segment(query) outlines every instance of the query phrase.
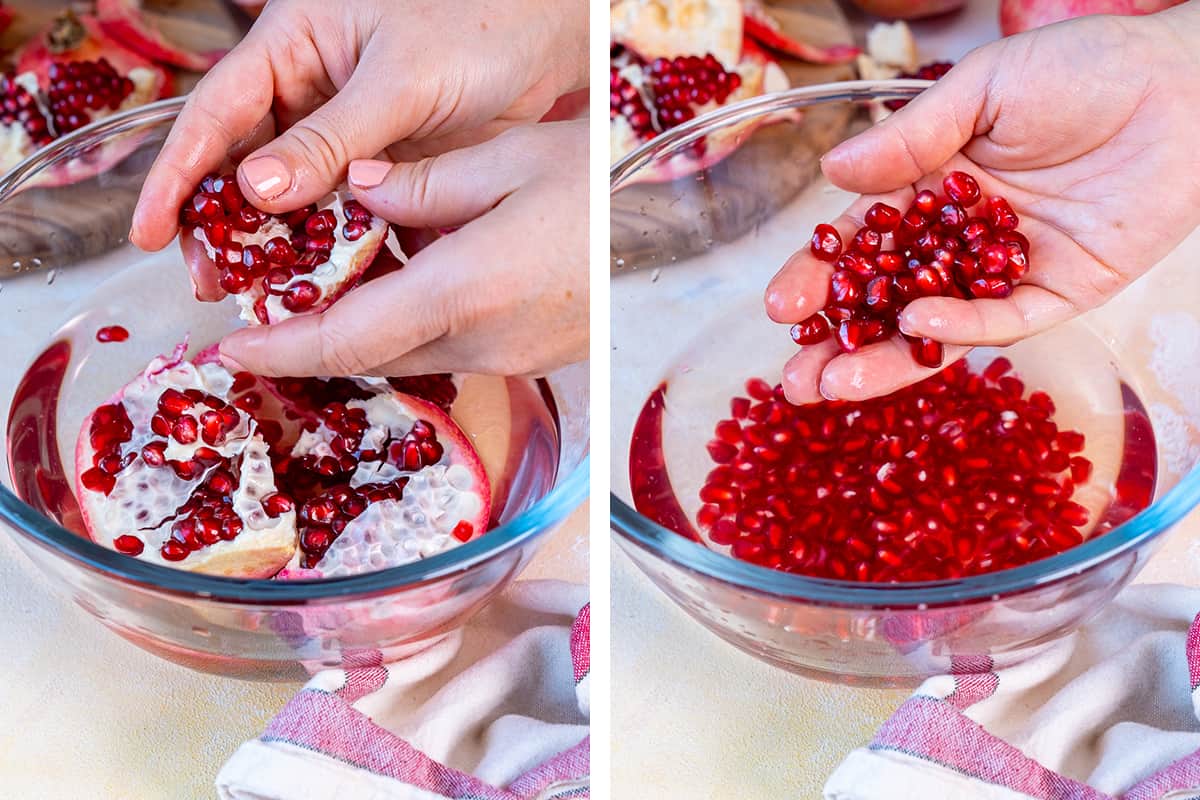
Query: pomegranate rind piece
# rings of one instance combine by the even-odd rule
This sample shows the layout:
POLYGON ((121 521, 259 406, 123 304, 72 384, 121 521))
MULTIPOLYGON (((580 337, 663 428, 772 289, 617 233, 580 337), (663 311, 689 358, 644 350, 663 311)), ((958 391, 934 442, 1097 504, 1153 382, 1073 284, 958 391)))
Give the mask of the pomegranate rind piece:
POLYGON ((739 0, 620 0, 610 5, 611 39, 635 52, 648 61, 658 57, 671 58, 678 56, 711 53, 728 69, 733 69, 741 59, 743 42, 743 12, 739 0))
POLYGON ((823 47, 791 38, 784 33, 779 24, 757 0, 743 0, 744 19, 743 26, 746 35, 765 48, 814 64, 840 64, 852 61, 862 52, 857 46, 842 44, 823 47))
POLYGON ((96 0, 96 16, 98 23, 105 33, 128 48, 154 61, 196 71, 208 71, 225 53, 224 49, 200 54, 182 47, 166 38, 143 13, 139 0, 96 0))
MULTIPOLYGON (((253 419, 246 415, 224 444, 212 448, 238 463, 240 473, 232 501, 244 528, 234 540, 222 540, 192 552, 181 561, 167 561, 159 550, 170 535, 175 510, 206 480, 208 473, 188 482, 167 469, 147 467, 139 458, 116 475, 116 485, 109 496, 89 489, 79 479, 92 464, 94 454, 89 435, 94 412, 84 420, 76 450, 76 488, 83 522, 92 540, 111 549, 117 536, 133 533, 146 543, 138 559, 193 572, 240 578, 269 578, 289 563, 296 549, 295 512, 288 512, 273 520, 263 513, 259 499, 276 489, 267 448, 253 419), (139 511, 147 514, 141 524, 134 522, 139 511)), ((172 354, 154 359, 142 374, 110 398, 110 403, 122 402, 134 427, 133 437, 125 447, 138 451, 150 440, 149 419, 164 388, 197 389, 219 397, 227 397, 234 378, 216 362, 197 363, 185 361, 186 343, 179 345, 172 354)), ((170 442, 168 451, 185 446, 170 442)))
MULTIPOLYGON (((636 178, 626 184, 667 182, 708 169, 733 153, 752 132, 766 123, 766 119, 760 116, 738 124, 726 126, 704 138, 704 152, 699 157, 683 151, 650 167, 639 170, 636 178)), ((789 80, 777 63, 749 41, 746 56, 734 69, 742 79, 741 86, 728 97, 725 104, 731 104, 767 93, 781 91, 789 88, 789 80)), ((626 120, 619 115, 610 119, 610 161, 614 164, 642 144, 626 120)), ((720 108, 715 102, 696 109, 697 116, 720 108)), ((776 114, 771 121, 779 121, 783 118, 776 114)), ((794 121, 799 118, 798 113, 788 118, 794 121)))
MULTIPOLYGON (((401 470, 386 462, 361 463, 349 482, 351 487, 388 482, 403 477, 408 479, 401 500, 383 500, 372 504, 349 523, 312 569, 304 569, 300 551, 280 577, 338 577, 403 565, 443 552, 463 543, 451 533, 461 521, 471 525, 473 539, 487 531, 491 513, 491 484, 481 459, 463 430, 439 407, 410 395, 385 390, 366 400, 348 400, 347 408, 365 408, 373 428, 363 439, 380 435, 381 425, 394 435, 407 433, 414 421, 423 420, 432 426, 444 451, 438 462, 414 471, 401 470)), ((303 433, 291 453, 296 458, 319 451, 326 442, 328 431, 323 426, 316 432, 303 433)))
MULTIPOLYGON (((55 62, 107 60, 117 72, 133 81, 134 91, 115 109, 95 109, 87 111, 90 122, 148 103, 172 93, 173 80, 169 72, 104 36, 94 18, 89 15, 67 15, 58 19, 12 55, 18 69, 14 81, 35 97, 43 115, 49 120, 51 115, 45 105, 45 93, 49 86, 49 68, 55 62), (60 30, 66 24, 78 39, 77 46, 63 51, 59 46, 61 39, 55 39, 56 47, 50 47, 51 34, 60 30)), ((144 132, 124 135, 58 164, 24 186, 50 187, 67 185, 91 178, 106 171, 132 153, 145 137, 144 132)), ((38 149, 20 124, 11 124, 0 127, 0 171, 8 171, 38 149)))

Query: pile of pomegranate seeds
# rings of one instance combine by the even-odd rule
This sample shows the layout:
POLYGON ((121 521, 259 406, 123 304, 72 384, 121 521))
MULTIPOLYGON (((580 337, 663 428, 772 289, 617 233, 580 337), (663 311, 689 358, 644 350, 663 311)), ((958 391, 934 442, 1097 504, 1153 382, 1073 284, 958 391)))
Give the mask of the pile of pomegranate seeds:
POLYGON ((644 141, 694 118, 700 109, 711 103, 724 104, 743 82, 739 73, 727 71, 711 53, 704 56, 680 56, 672 59, 658 58, 648 65, 633 53, 622 50, 610 70, 610 118, 624 116, 639 138, 644 141), (623 75, 622 67, 632 63, 642 68, 646 81, 644 86, 638 88, 623 75))
POLYGON ((339 225, 343 238, 355 242, 371 229, 372 215, 357 201, 349 200, 341 207, 345 220, 340 222, 332 209, 318 210, 315 204, 277 217, 260 211, 247 202, 233 174, 207 176, 201 183, 198 191, 182 209, 180 219, 185 227, 202 229, 209 245, 213 248, 220 286, 229 294, 241 294, 258 287, 265 293, 255 303, 255 313, 260 322, 267 323, 266 295, 279 295, 282 306, 289 312, 302 313, 312 308, 321 297, 321 289, 311 280, 292 281, 295 277, 311 275, 316 268, 330 260, 339 225), (279 234, 265 238, 263 230, 279 234), (252 242, 248 238, 263 238, 262 243, 252 242))
POLYGON ((135 86, 130 78, 120 75, 104 57, 94 61, 55 62, 49 66, 47 94, 53 125, 60 135, 76 130, 91 122, 89 111, 105 109, 115 111, 133 93, 135 86))
MULTIPOLYGON (((938 80, 948 73, 953 66, 954 62, 939 61, 922 65, 914 72, 903 72, 896 76, 901 79, 938 80)), ((894 111, 908 104, 911 100, 897 99, 895 100, 884 101, 884 106, 888 109, 894 111)))
POLYGON ((99 407, 93 415, 89 433, 91 446, 95 450, 91 468, 80 474, 80 480, 87 489, 108 495, 112 490, 116 481, 115 476, 136 458, 136 453, 121 454, 121 446, 132 438, 133 426, 122 403, 112 403, 99 407))
MULTIPOLYGON (((843 352, 851 353, 897 334, 899 315, 909 302, 921 297, 1006 298, 1029 270, 1029 240, 1016 230, 1019 220, 1004 197, 988 197, 975 216, 970 213, 982 200, 978 182, 969 174, 955 171, 944 177, 944 197, 929 190, 921 190, 905 213, 886 204, 876 203, 865 213, 865 223, 845 247, 838 231, 830 224, 817 225, 809 245, 814 257, 834 265, 827 302, 823 310, 791 327, 792 340, 803 346, 825 341, 832 332, 843 352)), ((907 336, 914 359, 924 367, 940 367, 943 361, 943 345, 938 341, 907 336)))
POLYGON ((701 488, 697 521, 714 544, 730 546, 733 557, 776 569, 818 577, 869 582, 905 582, 956 578, 1014 567, 1064 551, 1081 543, 1089 512, 1072 499, 1077 486, 1090 478, 1093 464, 1081 455, 1085 436, 1054 424, 1055 405, 1045 392, 1027 393, 1006 359, 998 358, 979 374, 960 361, 917 384, 885 397, 861 402, 831 401, 796 407, 783 400, 782 389, 755 378, 746 383, 747 396, 731 401, 732 418, 719 422, 708 450, 716 465, 701 488))

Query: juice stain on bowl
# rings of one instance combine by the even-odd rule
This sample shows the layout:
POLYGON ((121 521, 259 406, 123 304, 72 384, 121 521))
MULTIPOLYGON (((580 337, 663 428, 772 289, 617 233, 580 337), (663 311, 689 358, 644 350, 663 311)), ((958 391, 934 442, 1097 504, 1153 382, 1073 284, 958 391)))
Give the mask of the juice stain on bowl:
MULTIPOLYGON (((452 383, 447 375, 396 379, 397 388, 448 409, 478 452, 493 488, 489 528, 506 522, 541 499, 553 486, 559 455, 558 418, 551 391, 539 380, 467 375, 452 383)), ((106 391, 77 379, 87 360, 100 357, 85 330, 95 330, 76 319, 61 330, 59 336, 33 363, 17 385, 8 426, 8 460, 17 495, 36 510, 86 538, 88 533, 73 491, 75 438, 80 428, 70 409, 107 401, 106 391)), ((292 387, 319 397, 323 383, 316 379, 291 380, 292 387)))
POLYGON ((978 370, 961 361, 926 380, 887 397, 863 402, 829 401, 799 408, 785 402, 779 389, 756 377, 746 382, 746 393, 730 400, 730 418, 717 422, 705 456, 693 445, 689 456, 711 467, 695 494, 685 496, 693 511, 686 511, 671 482, 663 424, 672 407, 666 382, 651 393, 636 422, 630 452, 630 480, 635 509, 662 526, 739 559, 780 570, 833 579, 886 583, 955 578, 1008 568, 1047 557, 1111 530, 1150 504, 1154 493, 1157 457, 1154 436, 1145 409, 1128 384, 1120 383, 1122 429, 1119 442, 1101 432, 1090 449, 1083 434, 1055 423, 1056 404, 1045 391, 1028 391, 1003 357, 978 370))

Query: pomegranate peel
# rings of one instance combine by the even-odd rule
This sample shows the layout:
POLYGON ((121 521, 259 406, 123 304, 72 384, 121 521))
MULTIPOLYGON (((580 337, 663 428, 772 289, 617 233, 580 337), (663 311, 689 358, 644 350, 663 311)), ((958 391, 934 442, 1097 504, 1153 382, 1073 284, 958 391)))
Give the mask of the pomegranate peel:
POLYGON ((261 507, 260 498, 277 491, 267 447, 253 418, 229 405, 216 406, 229 392, 233 379, 219 364, 185 362, 186 342, 169 355, 156 358, 139 377, 85 419, 76 452, 78 493, 82 518, 93 540, 138 558, 187 570, 243 578, 270 577, 292 558, 295 548, 295 513, 269 518, 261 507), (225 412, 220 441, 202 439, 197 415, 225 412), (168 419, 163 412, 164 396, 169 407, 173 398, 182 398, 169 431, 151 421, 168 419), (195 425, 196 436, 186 434, 185 418, 195 425), (115 456, 119 461, 115 470, 104 463, 115 456))
POLYGON ((768 49, 814 64, 839 64, 853 61, 862 51, 854 45, 839 44, 822 47, 789 37, 783 31, 779 24, 757 0, 742 0, 744 13, 743 26, 746 36, 768 49))
POLYGON ((188 50, 169 40, 144 13, 138 0, 96 0, 96 18, 104 33, 128 48, 154 61, 195 71, 207 71, 225 54, 224 50, 199 53, 188 50))

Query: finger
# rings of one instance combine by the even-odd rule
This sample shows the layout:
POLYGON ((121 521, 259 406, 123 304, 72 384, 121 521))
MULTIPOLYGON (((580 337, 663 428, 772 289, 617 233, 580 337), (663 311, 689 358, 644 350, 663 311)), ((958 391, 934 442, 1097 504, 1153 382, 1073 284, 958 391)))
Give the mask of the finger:
POLYGON ((943 366, 936 368, 923 367, 913 360, 909 344, 899 336, 864 348, 854 353, 838 355, 826 365, 820 379, 820 394, 825 398, 857 401, 888 394, 924 379, 957 360, 967 353, 970 348, 957 345, 946 345, 944 353, 943 366))
POLYGON ((831 338, 817 344, 804 347, 785 364, 781 383, 787 400, 794 405, 804 405, 818 402, 823 399, 820 393, 820 377, 826 365, 840 351, 837 343, 831 338))
POLYGON ((270 116, 274 83, 272 71, 262 51, 242 44, 224 58, 203 78, 189 97, 148 174, 133 215, 130 240, 144 250, 157 251, 168 245, 177 233, 179 209, 206 173, 215 170, 240 143, 260 130, 264 119, 270 116))
POLYGON ((350 161, 374 157, 394 142, 408 137, 419 124, 420 112, 414 103, 380 101, 380 87, 396 85, 396 64, 369 58, 370 45, 354 71, 337 94, 242 161, 238 171, 240 187, 257 207, 272 213, 289 211, 321 198, 343 181, 350 161))
POLYGON ((219 285, 217 271, 202 243, 191 236, 181 236, 179 241, 184 260, 192 280, 196 298, 201 301, 214 302, 224 298, 227 294, 219 285))
MULTIPOLYGON (((803 320, 820 310, 828 299, 829 279, 836 266, 813 255, 808 243, 792 255, 770 282, 765 292, 764 301, 769 318, 778 323, 792 324, 803 320)), ((856 199, 845 212, 831 223, 837 230, 842 240, 843 250, 847 249, 856 231, 863 226, 865 213, 875 202, 883 202, 904 213, 913 197, 913 192, 901 190, 884 195, 864 196, 856 199)))
POLYGON ((835 147, 824 156, 821 163, 825 176, 836 185, 850 191, 865 193, 885 192, 903 187, 936 170, 982 131, 977 130, 986 99, 991 59, 985 57, 969 56, 905 106, 874 126, 835 147))
POLYGON ((546 152, 558 152, 564 159, 569 158, 560 148, 578 146, 580 139, 571 135, 568 123, 512 130, 476 146, 452 151, 413 163, 390 164, 382 161, 362 160, 351 163, 349 179, 356 198, 373 213, 399 225, 410 227, 445 227, 461 225, 487 212, 524 183, 540 168, 546 152))
POLYGON ((968 300, 944 297, 931 297, 915 300, 904 309, 899 318, 900 329, 910 335, 932 338, 945 343, 968 345, 1000 345, 1009 344, 1045 330, 1068 319, 1079 312, 1072 304, 1058 295, 1041 287, 1027 284, 1017 286, 1009 298, 968 300))
POLYGON ((469 226, 431 245, 401 269, 355 288, 322 313, 302 315, 268 326, 257 326, 236 331, 221 341, 220 354, 235 366, 266 376, 338 376, 374 374, 381 365, 445 334, 454 318, 457 305, 470 302, 470 290, 458 284, 457 279, 463 272, 455 258, 458 240, 477 237, 469 226))

